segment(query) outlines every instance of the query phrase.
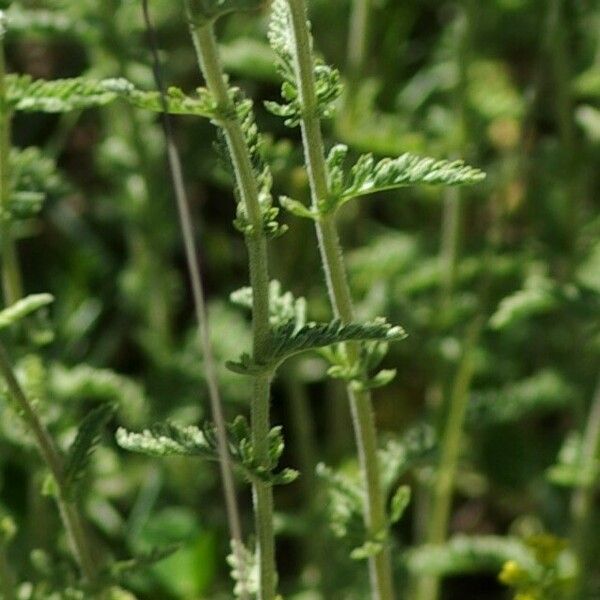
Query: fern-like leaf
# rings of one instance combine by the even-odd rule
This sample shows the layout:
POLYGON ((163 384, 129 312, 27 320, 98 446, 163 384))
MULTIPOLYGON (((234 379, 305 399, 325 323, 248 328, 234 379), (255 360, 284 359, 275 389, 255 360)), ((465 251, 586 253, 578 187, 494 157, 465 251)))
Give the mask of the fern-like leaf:
MULTIPOLYGON (((217 104, 211 94, 204 88, 197 88, 193 96, 187 95, 179 88, 173 86, 168 88, 165 94, 166 107, 169 114, 202 116, 208 118, 215 118, 218 113, 217 104)), ((140 90, 127 80, 122 78, 110 79, 102 81, 101 85, 103 89, 125 100, 134 106, 154 112, 163 113, 164 107, 160 92, 140 90)))
MULTIPOLYGON (((140 433, 129 432, 122 428, 118 429, 116 435, 117 444, 126 450, 155 457, 178 456, 196 456, 211 460, 219 460, 218 444, 215 427, 208 423, 201 429, 195 426, 187 426, 169 422, 158 423, 140 433)), ((285 447, 280 427, 274 427, 269 434, 269 459, 267 465, 257 458, 252 444, 250 427, 244 418, 238 417, 228 428, 228 438, 230 455, 234 463, 248 479, 259 479, 272 485, 286 484, 296 479, 298 473, 290 469, 276 470, 280 458, 285 447)))
POLYGON ((320 199, 320 213, 326 213, 336 210, 351 199, 370 194, 415 185, 433 185, 452 186, 472 184, 482 181, 485 177, 485 173, 478 169, 470 166, 459 160, 455 161, 442 160, 406 153, 395 159, 385 158, 377 162, 371 154, 363 154, 351 169, 349 177, 344 174, 344 163, 349 149, 341 144, 333 147, 327 158, 329 177, 329 198, 320 199))
MULTIPOLYGON (((266 108, 272 113, 285 119, 285 124, 290 127, 298 126, 301 122, 303 110, 293 67, 293 48, 289 10, 286 0, 275 0, 272 4, 272 10, 268 36, 271 45, 279 58, 279 71, 283 79, 281 91, 285 103, 279 103, 270 101, 265 103, 266 108)), ((315 90, 317 101, 315 109, 320 118, 329 118, 334 114, 335 104, 342 92, 342 86, 339 71, 318 60, 314 64, 315 82, 315 90)))
POLYGON ((104 87, 102 82, 81 77, 54 80, 34 79, 28 75, 19 75, 11 74, 6 77, 6 100, 9 108, 16 111, 33 112, 62 113, 105 105, 113 101, 117 97, 114 92, 104 87))
MULTIPOLYGON (((272 327, 278 327, 293 321, 297 330, 301 329, 306 323, 306 301, 304 297, 295 298, 291 292, 283 292, 280 281, 274 280, 270 282, 269 291, 269 299, 270 323, 272 327)), ((231 294, 230 298, 233 303, 248 309, 252 310, 253 295, 251 287, 244 287, 231 294)))
POLYGON ((16 302, 0 312, 0 330, 8 327, 18 322, 32 313, 52 303, 54 298, 51 294, 44 293, 38 294, 30 295, 16 302))
POLYGON ((73 494, 77 483, 83 478, 89 465, 91 457, 96 447, 99 443, 102 430, 115 412, 115 406, 112 404, 101 404, 95 409, 88 413, 80 425, 75 439, 70 447, 66 458, 64 471, 65 487, 68 494, 73 494))
POLYGON ((239 362, 229 362, 227 367, 236 372, 247 375, 275 370, 283 361, 296 354, 307 351, 314 350, 346 342, 373 341, 391 341, 403 339, 407 336, 402 327, 389 325, 384 319, 378 319, 372 322, 343 324, 340 320, 335 320, 329 323, 309 323, 299 329, 293 320, 273 329, 269 346, 263 363, 259 364, 253 361, 249 355, 243 354, 239 362))
POLYGON ((156 424, 140 433, 129 432, 122 428, 118 429, 116 435, 117 442, 123 449, 134 452, 156 457, 175 456, 201 456, 207 458, 215 458, 213 450, 208 443, 203 432, 197 426, 184 426, 170 422, 156 424))

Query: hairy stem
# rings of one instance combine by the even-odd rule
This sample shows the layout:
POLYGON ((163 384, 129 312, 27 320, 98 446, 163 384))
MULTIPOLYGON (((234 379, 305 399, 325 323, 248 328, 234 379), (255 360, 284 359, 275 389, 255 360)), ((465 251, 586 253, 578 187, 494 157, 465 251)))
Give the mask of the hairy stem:
MULTIPOLYGON (((302 125, 302 136, 311 189, 312 202, 315 209, 320 201, 328 195, 327 171, 321 127, 317 111, 317 103, 311 38, 307 20, 307 13, 304 0, 288 0, 294 41, 294 57, 296 74, 303 111, 302 125)), ((365 523, 370 536, 374 538, 387 534, 388 528, 384 496, 381 485, 378 462, 375 423, 370 392, 357 392, 348 387, 348 392, 359 458, 365 491, 365 523)), ((354 309, 336 226, 333 215, 317 221, 317 235, 331 303, 336 316, 347 322, 353 320, 354 309)), ((394 599, 391 563, 389 550, 387 547, 368 560, 373 600, 389 600, 394 599)), ((347 349, 349 361, 357 363, 359 357, 359 345, 347 344, 347 349)))
POLYGON ((63 460, 56 447, 52 438, 27 397, 16 377, 4 345, 0 342, 0 375, 4 378, 10 394, 18 406, 22 416, 34 438, 39 451, 55 481, 57 489, 57 502, 62 521, 68 536, 72 552, 81 570, 83 577, 90 583, 94 583, 97 577, 97 567, 92 554, 90 545, 80 513, 75 503, 69 499, 64 478, 64 471, 63 460))
MULTIPOLYGON (((179 153, 175 144, 170 116, 168 110, 158 51, 158 41, 149 13, 148 0, 143 0, 142 4, 145 23, 150 36, 150 42, 156 83, 160 93, 163 105, 163 126, 167 145, 168 159, 175 195, 195 309, 199 339, 202 352, 212 414, 216 429, 220 470, 229 529, 239 570, 243 568, 241 553, 243 540, 240 513, 235 490, 235 486, 227 438, 226 426, 210 334, 209 320, 201 274, 200 260, 195 240, 192 220, 179 153)), ((246 594, 243 590, 241 597, 246 599, 246 594)))
POLYGON ((23 296, 21 275, 14 243, 10 215, 10 138, 11 112, 6 103, 6 90, 5 85, 6 66, 2 35, 0 31, 0 223, 1 249, 3 258, 2 263, 2 282, 5 304, 10 305, 17 301, 23 296))
MULTIPOLYGON (((186 5, 190 22, 191 32, 199 62, 208 89, 217 101, 222 115, 218 125, 223 129, 234 167, 236 182, 251 225, 251 232, 245 235, 249 258, 250 281, 253 292, 253 353, 255 362, 262 362, 270 340, 269 313, 269 285, 267 243, 263 227, 258 191, 258 185, 253 173, 250 155, 239 120, 235 116, 235 108, 232 104, 220 59, 212 23, 195 24, 191 3, 187 0, 186 5)), ((256 479, 253 483, 254 506, 259 565, 259 596, 261 600, 274 600, 276 593, 277 582, 273 522, 273 499, 272 486, 256 479)), ((268 437, 270 429, 270 390, 271 376, 262 374, 254 377, 251 411, 252 439, 256 455, 265 467, 269 465, 268 446, 268 437)))
MULTIPOLYGON (((573 495, 571 504, 572 526, 572 545, 578 560, 578 568, 574 588, 573 599, 585 598, 586 574, 591 572, 593 559, 590 555, 591 543, 590 535, 594 506, 595 489, 593 482, 585 482, 576 489, 573 495)), ((600 378, 599 380, 592 401, 583 440, 582 455, 582 471, 592 473, 596 462, 600 459, 600 378)))

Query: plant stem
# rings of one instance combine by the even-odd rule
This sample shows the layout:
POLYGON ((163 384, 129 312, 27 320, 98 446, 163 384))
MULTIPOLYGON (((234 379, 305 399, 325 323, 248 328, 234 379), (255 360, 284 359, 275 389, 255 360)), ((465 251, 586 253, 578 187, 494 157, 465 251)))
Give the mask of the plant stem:
POLYGON ((23 297, 21 276, 11 228, 10 205, 10 135, 11 113, 6 103, 6 86, 5 82, 6 68, 4 49, 2 35, 0 32, 0 225, 1 249, 3 258, 2 271, 2 282, 5 304, 9 306, 23 297))
MULTIPOLYGON (((593 516, 595 489, 594 482, 585 482, 574 491, 571 504, 572 526, 572 545, 578 561, 578 568, 574 588, 573 598, 577 600, 584 597, 586 574, 591 566, 590 545, 591 520, 593 516)), ((582 470, 586 473, 593 473, 596 462, 600 460, 600 379, 599 379, 591 405, 582 447, 582 470)))
MULTIPOLYGON (((253 172, 250 155, 239 120, 237 119, 220 60, 212 22, 198 25, 194 21, 192 3, 186 0, 191 32, 200 66, 208 88, 219 105, 221 116, 219 123, 224 132, 234 167, 236 182, 251 225, 251 232, 245 235, 249 258, 250 281, 253 292, 253 355, 256 362, 262 363, 270 341, 269 311, 269 283, 267 245, 263 225, 257 183, 253 172)), ((273 494, 271 485, 256 479, 253 483, 253 493, 259 565, 259 599, 264 600, 274 600, 277 586, 273 521, 273 494)), ((252 442, 257 457, 265 467, 269 467, 270 397, 271 374, 261 374, 254 377, 251 410, 252 442)))
MULTIPOLYGON (((320 200, 328 195, 327 172, 321 127, 317 111, 317 103, 311 38, 307 20, 305 0, 288 0, 294 41, 294 58, 300 98, 303 110, 302 127, 303 142, 311 189, 313 207, 317 207, 320 200)), ((365 523, 370 536, 374 539, 389 532, 385 506, 385 500, 381 485, 378 462, 376 429, 370 391, 354 391, 349 385, 348 392, 359 459, 365 491, 365 523)), ((353 304, 335 222, 333 216, 327 216, 316 222, 318 240, 331 303, 336 316, 347 322, 352 321, 354 316, 353 304)), ((373 600, 390 600, 394 599, 391 563, 388 546, 368 560, 373 600)), ((359 359, 359 345, 347 344, 348 361, 355 364, 359 359)))
MULTIPOLYGON (((228 444, 226 425, 219 387, 215 361, 210 336, 210 326, 201 274, 200 261, 195 241, 192 220, 179 153, 175 144, 171 121, 166 100, 166 93, 161 71, 157 36, 149 14, 148 0, 142 0, 142 6, 145 23, 149 33, 155 80, 160 93, 163 106, 163 126, 167 147, 169 166, 174 189, 184 245, 196 316, 198 333, 202 352, 212 414, 216 429, 219 461, 225 503, 231 539, 233 540, 233 553, 237 560, 237 568, 243 569, 243 562, 241 552, 243 541, 240 513, 235 490, 235 486, 228 444)), ((245 589, 241 594, 242 600, 246 598, 245 589)))
MULTIPOLYGON (((440 449, 440 461, 437 468, 433 492, 432 508, 428 516, 426 544, 442 544, 446 539, 455 480, 460 455, 463 426, 469 399, 471 384, 474 372, 474 352, 485 320, 479 316, 471 325, 465 339, 463 352, 454 381, 448 404, 448 413, 445 420, 445 426, 440 449)), ((440 579, 433 576, 424 576, 418 580, 415 592, 415 600, 435 600, 439 597, 440 579)))
MULTIPOLYGON (((479 316, 468 329, 464 341, 464 350, 453 381, 445 418, 440 459, 426 517, 425 542, 429 544, 441 544, 446 540, 456 473, 471 382, 473 375, 473 354, 484 320, 479 316)), ((441 273, 441 304, 442 314, 452 307, 461 237, 461 224, 463 197, 460 188, 450 188, 445 191, 443 210, 440 253, 441 273)), ((454 103, 458 121, 455 148, 455 154, 464 155, 469 128, 466 100, 466 89, 468 81, 469 53, 471 44, 470 35, 470 26, 473 20, 473 0, 464 0, 461 12, 456 18, 456 43, 455 61, 458 77, 454 92, 454 103)), ((432 576, 424 576, 416 581, 415 593, 417 600, 437 600, 440 593, 440 579, 432 576)))
POLYGON ((44 425, 41 421, 14 374, 5 346, 0 342, 0 375, 4 378, 10 394, 18 405, 21 414, 33 436, 39 451, 55 481, 57 488, 57 502, 60 514, 70 543, 71 549, 85 579, 90 583, 94 583, 97 576, 97 567, 94 561, 81 516, 75 503, 69 499, 64 478, 64 471, 63 460, 56 447, 52 438, 44 425))
POLYGON ((370 37, 369 22, 372 0, 354 0, 352 3, 348 41, 347 48, 347 68, 349 80, 349 91, 351 92, 356 86, 363 76, 370 37))

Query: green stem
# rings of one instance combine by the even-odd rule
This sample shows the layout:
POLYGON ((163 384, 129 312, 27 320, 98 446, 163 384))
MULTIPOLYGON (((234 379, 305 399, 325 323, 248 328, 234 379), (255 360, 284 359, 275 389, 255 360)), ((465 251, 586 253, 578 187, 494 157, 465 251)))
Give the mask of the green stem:
POLYGON ((349 82, 349 92, 353 91, 358 83, 363 77, 370 37, 369 22, 372 0, 354 0, 352 4, 350 20, 350 24, 347 48, 347 66, 349 82))
POLYGON ((7 559, 5 547, 0 547, 0 590, 2 593, 3 600, 16 600, 17 596, 15 586, 15 579, 7 559))
POLYGON ((461 226, 461 193, 459 188, 455 187, 446 190, 444 200, 442 218, 442 236, 440 249, 441 269, 441 275, 442 279, 441 284, 442 308, 447 308, 452 299, 456 276, 457 262, 460 239, 461 226))
MULTIPOLYGON (((574 600, 584 597, 586 578, 586 574, 591 572, 590 540, 591 522, 593 515, 595 491, 595 486, 593 482, 587 482, 578 487, 574 492, 571 505, 572 524, 572 546, 578 560, 578 569, 574 589, 574 600)), ((592 402, 583 441, 582 454, 582 470, 586 473, 593 473, 595 464, 600 458, 600 379, 599 381, 592 402)))
MULTIPOLYGON (((473 353, 482 325, 482 319, 478 318, 471 326, 464 341, 464 351, 452 384, 452 389, 448 403, 442 442, 441 455, 433 491, 426 517, 425 542, 431 544, 441 544, 446 540, 452 499, 470 387, 473 374, 473 353)), ((440 254, 441 268, 441 307, 445 312, 452 306, 461 239, 462 194, 459 188, 449 188, 445 193, 443 210, 440 254)), ((455 61, 459 77, 454 92, 454 103, 458 121, 455 150, 456 154, 465 155, 469 126, 466 97, 471 39, 470 25, 474 20, 474 4, 472 0, 464 0, 462 9, 456 19, 456 46, 455 61)), ((440 593, 440 579, 427 576, 417 579, 415 593, 417 600, 437 600, 440 593)))
MULTIPOLYGON (((240 514, 235 491, 235 485, 227 437, 227 431, 210 333, 210 326, 201 274, 201 265, 195 240, 193 223, 183 173, 179 152, 175 143, 173 129, 168 109, 160 59, 158 39, 150 14, 148 0, 142 0, 142 10, 150 42, 156 84, 161 96, 163 112, 163 129, 167 146, 167 155, 176 202, 195 310, 200 346, 204 360, 204 367, 213 420, 215 424, 219 461, 227 519, 238 569, 243 569, 242 545, 243 541, 240 514)), ((247 595, 244 589, 239 596, 245 600, 247 595)))
MULTIPOLYGON (((327 172, 321 127, 318 114, 311 38, 307 20, 305 0, 288 0, 294 41, 295 67, 303 113, 301 126, 305 156, 310 182, 313 207, 317 208, 319 202, 328 195, 327 172)), ((384 496, 380 479, 377 451, 377 436, 370 392, 357 392, 348 387, 348 392, 359 459, 365 492, 365 523, 370 537, 375 538, 388 533, 388 524, 384 496)), ((328 216, 316 222, 318 241, 331 303, 335 314, 345 322, 353 321, 354 309, 336 226, 333 216, 328 216)), ((390 600, 394 598, 390 553, 387 547, 368 560, 373 600, 390 600)), ((356 363, 359 359, 359 345, 347 344, 347 351, 350 362, 356 363)))
MULTIPOLYGON (((245 235, 249 258, 250 281, 253 292, 253 353, 255 361, 262 362, 269 344, 270 337, 269 316, 269 285, 267 244, 264 232, 258 192, 258 185, 253 172, 250 155, 239 120, 235 116, 235 108, 230 97, 227 83, 220 60, 212 23, 198 25, 194 21, 192 2, 186 0, 191 33, 199 62, 208 89, 213 95, 219 106, 221 115, 219 126, 223 129, 232 160, 237 185, 251 225, 251 232, 245 235)), ((274 600, 277 586, 273 521, 273 499, 272 486, 256 479, 253 483, 253 494, 259 565, 259 596, 261 600, 274 600)), ((254 378, 251 411, 252 439, 256 455, 264 466, 269 466, 270 396, 271 375, 258 375, 254 378)))
MULTIPOLYGON (((426 544, 442 544, 446 540, 455 481, 461 447, 463 427, 470 394, 471 384, 474 372, 474 353, 483 324, 483 318, 479 317, 473 322, 466 336, 463 353, 454 382, 450 397, 440 451, 440 461, 437 468, 433 492, 432 505, 428 520, 426 544)), ((438 577, 426 576, 418 580, 415 593, 415 600, 436 600, 439 596, 440 581, 438 577)))
POLYGON ((5 304, 9 306, 23 297, 21 276, 12 232, 10 212, 10 135, 11 113, 6 103, 6 86, 5 82, 6 68, 3 41, 0 33, 0 225, 1 249, 3 258, 2 271, 2 282, 5 304))
POLYGON ((0 374, 4 379, 11 395, 18 406, 23 418, 33 436, 39 451, 55 481, 57 488, 57 502, 59 510, 70 544, 72 552, 78 563, 84 578, 90 583, 94 583, 97 577, 97 567, 94 561, 81 516, 77 507, 69 498, 65 485, 63 460, 56 447, 52 438, 44 425, 41 421, 14 374, 7 352, 2 343, 0 343, 0 374))

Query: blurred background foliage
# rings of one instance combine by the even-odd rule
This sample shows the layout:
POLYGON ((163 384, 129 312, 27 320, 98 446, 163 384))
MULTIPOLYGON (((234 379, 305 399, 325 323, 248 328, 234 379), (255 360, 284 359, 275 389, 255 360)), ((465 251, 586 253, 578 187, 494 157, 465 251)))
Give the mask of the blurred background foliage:
MULTIPOLYGON (((376 393, 377 422, 388 452, 419 422, 438 428, 444 421, 445 403, 467 354, 473 365, 464 443, 450 533, 523 537, 548 533, 571 540, 571 490, 581 485, 586 427, 600 367, 600 8, 594 0, 371 1, 365 53, 356 57, 358 40, 349 27, 355 7, 350 0, 311 0, 310 7, 318 51, 345 74, 346 92, 328 131, 355 151, 384 156, 413 151, 443 158, 459 156, 489 173, 485 183, 463 190, 405 189, 346 206, 341 216, 343 240, 361 319, 384 315, 407 329, 409 340, 391 347, 384 365, 399 369, 395 382, 376 393)), ((98 109, 56 115, 18 113, 12 127, 13 218, 24 288, 28 293, 48 291, 57 298, 48 315, 34 317, 10 339, 20 373, 50 428, 64 446, 73 438, 75 424, 98 402, 116 401, 119 409, 108 429, 143 427, 166 418, 193 423, 208 417, 201 357, 197 350, 183 254, 165 161, 165 146, 155 115, 118 102, 98 109)), ((160 563, 124 574, 125 586, 142 599, 231 598, 226 563, 227 535, 217 470, 207 463, 174 458, 159 462, 121 451, 108 432, 93 459, 83 505, 105 554, 120 560, 177 542, 181 548, 160 563)), ((339 384, 325 379, 325 364, 316 356, 294 360, 276 380, 273 401, 274 422, 283 425, 287 443, 284 462, 303 473, 296 483, 276 490, 278 546, 282 593, 295 600, 366 598, 366 568, 347 559, 352 546, 333 535, 349 525, 337 498, 335 476, 318 462, 337 467, 351 478, 356 469, 348 410, 339 384)), ((6 5, 9 22, 5 46, 9 70, 42 78, 123 76, 145 89, 154 89, 149 52, 138 0, 20 0, 6 5)), ((215 133, 208 121, 183 116, 175 121, 205 269, 215 350, 221 366, 251 343, 247 315, 227 301, 229 294, 247 283, 244 242, 231 225, 234 209, 230 177, 214 149, 215 133)), ((2 552, 19 582, 58 580, 67 554, 53 504, 39 493, 44 472, 2 390, 0 402, 0 507, 8 533, 2 552)), ((275 192, 307 200, 308 186, 296 134, 262 108, 261 100, 278 98, 279 79, 266 37, 267 10, 260 14, 234 14, 219 24, 225 68, 256 103, 258 123, 268 137, 266 153, 275 174, 275 192)), ((469 543, 460 537, 442 556, 406 554, 423 536, 421 491, 430 476, 435 447, 405 469, 391 463, 389 480, 413 486, 413 502, 393 533, 399 581, 407 581, 407 570, 429 568, 448 575, 443 589, 447 599, 509 598, 520 581, 506 561, 519 561, 518 551, 502 546, 490 560, 468 563, 469 543)), ((288 215, 289 233, 273 242, 272 269, 285 288, 307 297, 310 317, 328 321, 329 311, 311 222, 288 215)), ((190 91, 201 84, 180 3, 152 0, 168 82, 190 91)), ((247 412, 248 380, 221 367, 219 372, 229 416, 247 412)), ((600 598, 600 535, 586 540, 588 598, 600 598)), ((600 531, 597 497, 586 530, 600 531)), ((246 526, 251 527, 250 497, 241 486, 246 526)), ((599 456, 591 457, 596 482, 599 456)))

